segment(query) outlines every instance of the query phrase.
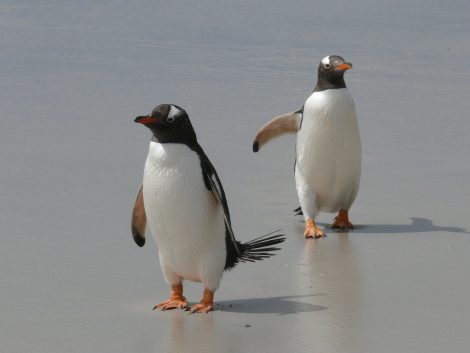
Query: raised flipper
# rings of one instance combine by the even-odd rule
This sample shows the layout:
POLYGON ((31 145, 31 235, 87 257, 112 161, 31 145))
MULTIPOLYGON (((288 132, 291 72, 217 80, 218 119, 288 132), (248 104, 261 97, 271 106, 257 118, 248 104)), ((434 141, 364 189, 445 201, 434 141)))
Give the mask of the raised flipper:
POLYGON ((144 246, 145 242, 145 232, 147 220, 145 211, 144 207, 143 192, 143 187, 141 186, 137 195, 132 213, 131 227, 132 233, 134 240, 139 247, 144 246))
POLYGON ((258 132, 254 140, 253 145, 253 151, 256 152, 264 145, 270 140, 279 136, 286 133, 296 133, 300 128, 301 121, 302 117, 302 110, 297 111, 289 113, 276 117, 264 125, 258 132))

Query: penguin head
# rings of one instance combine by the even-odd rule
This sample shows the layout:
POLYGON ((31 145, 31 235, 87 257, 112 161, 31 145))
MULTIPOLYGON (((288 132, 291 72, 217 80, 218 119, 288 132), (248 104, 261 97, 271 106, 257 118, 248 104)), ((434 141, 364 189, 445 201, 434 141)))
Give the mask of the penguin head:
POLYGON ((318 80, 317 87, 320 85, 322 89, 341 88, 345 88, 344 77, 344 72, 352 68, 352 64, 345 61, 341 56, 335 55, 331 55, 323 58, 318 68, 318 80))
POLYGON ((184 143, 189 144, 196 141, 196 136, 188 115, 184 109, 176 105, 170 104, 161 104, 154 108, 149 115, 141 116, 136 117, 134 121, 148 127, 152 132, 155 138, 161 143, 184 143))

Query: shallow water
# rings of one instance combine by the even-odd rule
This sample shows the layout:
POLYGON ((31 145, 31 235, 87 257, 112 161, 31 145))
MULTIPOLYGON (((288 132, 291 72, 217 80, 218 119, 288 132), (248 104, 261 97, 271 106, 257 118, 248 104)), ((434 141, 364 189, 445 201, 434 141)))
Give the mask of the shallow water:
MULTIPOLYGON (((74 4, 45 1, 3 1, 0 5, 1 88, 0 103, 0 279, 0 343, 4 352, 306 352, 467 352, 470 342, 467 332, 470 326, 469 284, 467 270, 470 265, 469 175, 470 126, 469 107, 470 7, 466 1, 343 2, 307 1, 264 1, 255 4, 208 1, 162 3, 153 1, 84 1, 74 4), (179 104, 189 112, 203 147, 216 167, 227 192, 234 228, 241 241, 280 227, 289 238, 278 256, 258 264, 245 264, 226 274, 216 296, 217 310, 211 314, 188 316, 181 312, 152 312, 152 306, 166 297, 168 290, 161 275, 153 242, 140 249, 133 242, 129 231, 130 212, 142 175, 150 133, 132 122, 134 116, 148 113, 153 106, 163 102, 179 104), (256 131, 270 117, 300 108, 315 84, 316 68, 322 57, 335 52, 355 64, 345 79, 357 105, 363 144, 363 175, 359 195, 350 215, 358 227, 351 233, 328 232, 327 239, 304 241, 301 222, 290 213, 298 205, 293 177, 294 136, 280 138, 253 155, 250 144, 256 131)), ((187 284, 187 299, 197 302, 202 292, 198 284, 187 284)), ((334 215, 322 214, 319 221, 329 223, 334 215)))

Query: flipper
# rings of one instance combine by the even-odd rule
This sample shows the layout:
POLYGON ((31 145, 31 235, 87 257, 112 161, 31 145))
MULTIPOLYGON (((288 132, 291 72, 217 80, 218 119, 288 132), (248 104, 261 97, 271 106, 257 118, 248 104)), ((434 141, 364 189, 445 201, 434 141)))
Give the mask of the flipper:
POLYGON ((232 244, 238 257, 240 254, 240 250, 238 246, 238 243, 235 238, 233 230, 231 224, 230 214, 224 190, 222 184, 214 167, 200 145, 195 148, 197 148, 201 161, 201 166, 203 174, 204 184, 205 182, 206 187, 212 194, 216 199, 222 208, 225 224, 226 232, 229 236, 232 244))
POLYGON ((137 195, 132 213, 131 227, 132 233, 134 240, 139 247, 144 246, 145 242, 145 232, 147 220, 145 211, 144 207, 143 192, 143 187, 141 186, 137 195))
POLYGON ((276 117, 264 125, 258 132, 254 140, 253 145, 253 151, 256 152, 264 145, 272 139, 286 133, 296 133, 300 128, 301 121, 302 117, 302 110, 297 111, 289 113, 276 117))
POLYGON ((222 184, 214 167, 200 145, 196 147, 201 160, 201 164, 204 180, 206 187, 214 196, 223 210, 225 225, 226 236, 227 258, 224 270, 229 270, 236 266, 239 262, 253 262, 274 256, 273 252, 281 249, 273 246, 282 243, 285 239, 284 234, 279 233, 280 229, 262 236, 245 243, 241 243, 235 238, 231 223, 230 215, 228 205, 222 184))

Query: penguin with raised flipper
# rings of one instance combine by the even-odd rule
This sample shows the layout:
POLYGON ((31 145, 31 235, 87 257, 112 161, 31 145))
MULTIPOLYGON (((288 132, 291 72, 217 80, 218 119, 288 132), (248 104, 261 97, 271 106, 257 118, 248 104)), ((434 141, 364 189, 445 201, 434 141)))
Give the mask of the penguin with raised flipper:
POLYGON ((353 225, 349 220, 348 212, 356 197, 359 187, 361 171, 361 142, 354 102, 346 86, 344 79, 344 72, 352 68, 351 64, 346 62, 341 56, 331 55, 322 59, 318 69, 318 81, 313 92, 299 111, 282 115, 272 120, 262 127, 257 134, 253 143, 253 151, 256 152, 271 139, 288 132, 297 133, 295 176, 296 186, 299 200, 301 207, 295 210, 299 214, 303 214, 305 221, 305 237, 309 238, 313 237, 318 238, 324 236, 324 232, 316 225, 314 219, 319 211, 338 212, 331 228, 352 229, 353 225))
POLYGON ((145 125, 153 133, 144 170, 143 183, 136 199, 132 215, 132 233, 137 244, 142 247, 145 242, 145 229, 148 224, 159 249, 159 258, 164 277, 171 287, 170 299, 156 305, 154 309, 165 309, 184 308, 192 312, 208 312, 212 310, 214 293, 218 287, 224 271, 232 269, 240 262, 252 262, 270 257, 273 251, 280 250, 276 245, 284 241, 284 236, 277 231, 245 243, 236 240, 232 229, 228 205, 222 185, 215 169, 199 144, 187 113, 180 107, 170 104, 163 104, 156 107, 149 115, 136 117, 135 122, 145 125), (200 303, 189 306, 183 294, 183 283, 185 279, 203 283, 204 293, 200 303))

